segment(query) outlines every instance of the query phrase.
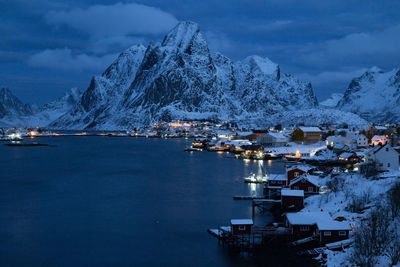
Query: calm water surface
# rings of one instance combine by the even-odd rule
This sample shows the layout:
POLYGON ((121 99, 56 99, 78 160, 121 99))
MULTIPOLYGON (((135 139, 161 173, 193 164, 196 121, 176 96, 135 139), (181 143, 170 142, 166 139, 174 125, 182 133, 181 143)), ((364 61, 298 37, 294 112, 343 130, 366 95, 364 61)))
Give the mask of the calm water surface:
MULTIPOLYGON (((247 162, 225 157, 228 155, 208 152, 184 152, 183 149, 192 141, 180 139, 113 138, 107 137, 51 137, 38 139, 38 141, 56 145, 55 147, 8 147, 0 144, 0 265, 86 266, 103 265, 152 265, 229 266, 247 264, 242 257, 229 253, 217 244, 217 240, 205 232, 209 228, 228 224, 231 218, 251 218, 251 201, 233 201, 232 195, 261 194, 261 187, 243 183, 243 177, 253 172, 267 171, 284 172, 280 162, 247 162)), ((273 220, 269 215, 255 217, 257 224, 264 224, 273 220)))

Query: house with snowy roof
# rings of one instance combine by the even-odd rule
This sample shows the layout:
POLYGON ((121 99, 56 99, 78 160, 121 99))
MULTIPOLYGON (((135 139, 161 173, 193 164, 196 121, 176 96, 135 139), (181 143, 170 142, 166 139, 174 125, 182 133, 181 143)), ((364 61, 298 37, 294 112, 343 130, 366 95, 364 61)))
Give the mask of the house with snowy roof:
POLYGON ((304 191, 302 190, 293 190, 285 188, 281 190, 281 206, 282 210, 286 211, 289 210, 300 210, 304 205, 304 191))
POLYGON ((285 213, 285 221, 286 227, 288 227, 292 235, 292 239, 297 239, 309 237, 313 237, 322 244, 326 244, 341 241, 349 238, 349 232, 352 230, 349 223, 345 221, 341 222, 333 220, 330 215, 326 212, 298 212, 294 213, 285 213))
POLYGON ((343 163, 355 163, 359 161, 359 159, 358 155, 354 152, 353 151, 351 152, 344 152, 339 155, 338 160, 343 163))
POLYGON ((293 180, 305 173, 312 174, 313 174, 314 171, 318 171, 318 168, 307 165, 295 165, 291 166, 288 166, 286 169, 286 174, 288 182, 289 183, 293 180))
POLYGON ((352 139, 352 146, 356 148, 364 148, 369 146, 368 139, 365 135, 361 134, 357 134, 359 135, 355 135, 352 139))
POLYGON ((322 132, 320 128, 316 127, 299 127, 293 131, 291 135, 293 141, 306 142, 311 142, 309 143, 321 141, 322 137, 322 132))
POLYGON ((319 177, 305 173, 305 174, 302 175, 293 180, 289 183, 289 188, 292 190, 303 190, 306 196, 307 195, 319 194, 320 189, 319 182, 319 177))
POLYGON ((338 136, 334 135, 336 136, 329 136, 326 140, 326 146, 329 148, 333 148, 334 146, 338 144, 343 145, 351 143, 349 142, 351 141, 347 138, 342 136, 338 136))
POLYGON ((379 170, 388 171, 399 171, 399 153, 389 144, 385 144, 387 145, 373 147, 369 149, 364 152, 364 159, 365 163, 370 164, 376 164, 376 165, 379 170))
POLYGON ((274 132, 270 132, 262 135, 257 138, 257 143, 268 147, 279 147, 287 145, 287 144, 289 141, 289 139, 287 135, 283 133, 274 132))
POLYGON ((371 145, 374 146, 380 145, 384 145, 388 143, 388 138, 384 135, 374 135, 371 140, 371 145))

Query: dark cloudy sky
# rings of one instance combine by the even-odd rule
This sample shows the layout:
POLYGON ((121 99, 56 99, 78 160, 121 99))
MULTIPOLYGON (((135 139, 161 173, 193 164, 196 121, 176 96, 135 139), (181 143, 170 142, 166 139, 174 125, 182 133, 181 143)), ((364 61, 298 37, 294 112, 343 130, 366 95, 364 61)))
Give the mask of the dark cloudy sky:
POLYGON ((295 74, 302 79, 311 81, 318 97, 321 101, 333 92, 343 92, 352 78, 375 65, 386 71, 400 66, 400 1, 346 0, 325 1, 321 0, 302 1, 298 0, 234 0, 230 1, 192 0, 106 1, 86 0, 0 0, 0 87, 9 87, 22 101, 30 103, 43 103, 62 95, 64 91, 72 87, 87 89, 91 76, 100 74, 121 51, 136 43, 146 44, 150 41, 159 41, 165 33, 179 21, 188 20, 197 22, 208 41, 212 51, 219 51, 237 61, 253 53, 269 58, 281 66, 282 71, 295 74))

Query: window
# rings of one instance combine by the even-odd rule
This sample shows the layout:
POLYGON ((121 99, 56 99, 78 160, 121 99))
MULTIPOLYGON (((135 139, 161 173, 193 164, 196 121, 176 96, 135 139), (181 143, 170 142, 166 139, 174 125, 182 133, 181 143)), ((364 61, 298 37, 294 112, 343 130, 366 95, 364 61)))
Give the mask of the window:
POLYGON ((298 177, 299 175, 298 171, 297 173, 296 171, 294 174, 295 177, 298 177))
POLYGON ((313 192, 314 191, 313 187, 308 187, 308 192, 313 192))
POLYGON ((298 186, 294 186, 294 189, 297 190, 300 188, 298 186))
POLYGON ((390 163, 387 163, 387 167, 390 167, 390 163))
POLYGON ((331 236, 331 232, 329 231, 325 231, 324 234, 324 236, 331 236))
POLYGON ((300 231, 309 231, 309 226, 301 226, 300 229, 300 231))
POLYGON ((338 235, 339 233, 339 236, 346 236, 346 231, 339 231, 338 235))
POLYGON ((242 225, 240 227, 239 225, 239 230, 243 231, 246 230, 246 226, 242 225))

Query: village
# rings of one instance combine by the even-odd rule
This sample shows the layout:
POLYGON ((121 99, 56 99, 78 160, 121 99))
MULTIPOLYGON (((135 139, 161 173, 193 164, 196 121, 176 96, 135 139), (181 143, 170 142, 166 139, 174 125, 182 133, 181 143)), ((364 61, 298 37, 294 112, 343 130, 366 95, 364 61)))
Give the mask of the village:
POLYGON ((30 145, 36 137, 63 136, 67 135, 76 136, 132 137, 153 138, 192 138, 191 145, 184 150, 190 153, 211 152, 229 155, 237 160, 252 161, 279 161, 284 163, 285 168, 283 173, 265 173, 261 175, 249 174, 242 182, 255 184, 263 188, 263 195, 251 196, 233 196, 234 201, 249 201, 252 211, 252 218, 227 218, 227 225, 208 229, 208 233, 217 238, 218 242, 229 249, 250 252, 278 240, 296 249, 296 253, 313 256, 325 260, 331 256, 335 259, 339 258, 336 253, 346 253, 354 240, 354 233, 371 207, 364 203, 359 203, 356 208, 354 202, 361 202, 360 198, 367 194, 371 198, 380 196, 399 180, 400 138, 400 128, 395 125, 371 125, 364 129, 354 129, 345 125, 340 127, 326 126, 303 126, 284 128, 279 125, 266 129, 251 130, 247 129, 238 129, 237 125, 226 122, 192 121, 177 121, 157 124, 152 127, 124 132, 68 132, 45 130, 39 128, 19 129, 3 129, 1 139, 13 145, 30 145), (253 218, 266 212, 274 213, 275 221, 267 225, 255 225, 253 218), (370 184, 369 191, 351 192, 357 188, 364 188, 370 184))
POLYGON ((382 197, 382 193, 388 191, 388 187, 398 183, 400 151, 398 135, 398 128, 388 125, 382 126, 372 125, 363 130, 358 130, 346 128, 300 127, 290 129, 272 128, 267 131, 239 132, 222 132, 212 138, 197 138, 186 151, 213 151, 219 153, 232 153, 237 158, 245 160, 279 160, 285 162, 285 173, 270 173, 260 176, 253 175, 244 178, 244 182, 262 184, 264 189, 262 196, 233 196, 237 200, 251 200, 253 218, 232 218, 229 225, 207 230, 211 235, 215 236, 222 245, 240 251, 251 251, 259 247, 263 247, 277 239, 297 249, 297 253, 314 256, 323 262, 331 254, 331 261, 336 261, 339 256, 332 257, 333 253, 346 253, 354 240, 353 231, 360 227, 360 222, 366 220, 365 215, 369 208, 365 203, 354 204, 350 201, 370 202, 370 199, 359 200, 356 192, 348 202, 349 195, 353 193, 344 185, 359 182, 359 187, 365 187, 366 180, 379 180, 373 189, 369 188, 369 192, 362 192, 364 198, 374 190, 376 195, 382 197), (257 212, 273 211, 276 219, 273 223, 266 225, 255 225, 253 219, 257 212), (338 188, 342 188, 346 197, 339 197, 341 203, 321 205, 321 199, 325 197, 328 204, 330 196, 340 194, 338 188), (320 198, 318 207, 314 207, 316 198, 320 198), (343 205, 347 201, 347 205, 343 205))

